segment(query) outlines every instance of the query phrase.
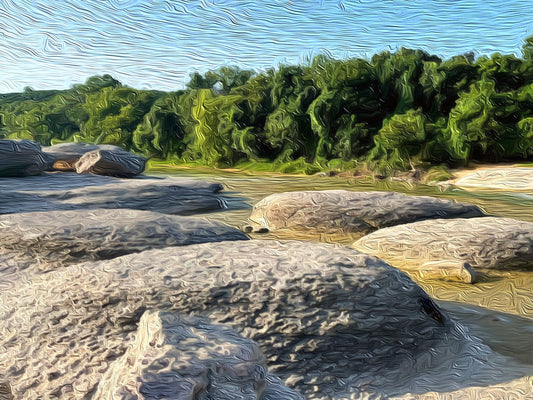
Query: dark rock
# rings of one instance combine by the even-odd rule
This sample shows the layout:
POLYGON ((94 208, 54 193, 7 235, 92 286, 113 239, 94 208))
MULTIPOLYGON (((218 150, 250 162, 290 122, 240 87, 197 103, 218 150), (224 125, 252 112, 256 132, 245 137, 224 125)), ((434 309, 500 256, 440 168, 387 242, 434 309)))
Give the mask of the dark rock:
POLYGON ((0 142, 0 177, 20 177, 34 175, 38 175, 49 168, 55 159, 49 155, 42 152, 40 144, 27 140, 14 140, 2 139, 0 142))
POLYGON ((76 163, 76 173, 88 173, 111 176, 122 177, 132 177, 142 173, 146 166, 146 159, 144 158, 122 150, 93 150, 82 155, 76 163))
POLYGON ((80 175, 73 173, 62 173, 56 172, 17 180, 5 178, 0 178, 0 214, 24 212, 104 208, 111 209, 123 208, 153 211, 170 214, 188 214, 227 208, 223 198, 215 194, 222 189, 221 184, 189 179, 171 178, 159 179, 155 178, 127 179, 93 175, 80 175))

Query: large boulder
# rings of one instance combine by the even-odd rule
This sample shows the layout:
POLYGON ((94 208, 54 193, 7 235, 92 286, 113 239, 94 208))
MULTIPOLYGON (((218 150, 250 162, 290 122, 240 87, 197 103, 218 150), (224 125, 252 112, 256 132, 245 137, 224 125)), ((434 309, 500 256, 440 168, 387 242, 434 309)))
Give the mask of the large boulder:
POLYGON ((248 240, 247 236, 238 230, 222 223, 202 218, 168 215, 146 211, 122 209, 111 210, 103 209, 89 210, 53 211, 0 215, 0 257, 4 262, 0 263, 0 273, 13 272, 27 268, 34 270, 46 271, 60 266, 82 261, 108 259, 153 248, 159 248, 225 240, 248 240))
POLYGON ((132 177, 142 173, 146 166, 146 159, 144 158, 122 150, 93 150, 82 155, 75 165, 77 173, 88 173, 120 177, 132 177))
POLYGON ((467 264, 475 269, 533 268, 533 223, 508 218, 492 217, 483 217, 472 219, 459 219, 423 221, 381 229, 358 240, 353 245, 357 250, 380 257, 398 268, 420 273, 433 273, 440 268, 443 274, 456 275, 459 280, 460 265, 467 264))
POLYGON ((359 192, 343 190, 326 190, 320 191, 286 192, 271 195, 261 200, 254 206, 250 219, 255 223, 266 226, 270 229, 288 228, 299 229, 311 229, 328 232, 344 231, 342 232, 366 234, 380 228, 422 220, 437 218, 477 217, 485 215, 476 205, 457 203, 453 201, 425 196, 411 196, 394 192, 359 192))
POLYGON ((120 147, 112 145, 97 145, 79 142, 67 142, 51 146, 46 146, 42 148, 43 152, 52 156, 55 160, 53 165, 53 169, 63 171, 76 171, 76 164, 78 161, 85 153, 96 150, 105 150, 119 152, 123 150, 120 147))
POLYGON ((220 184, 189 179, 173 178, 149 178, 129 179, 92 175, 80 175, 73 173, 47 173, 41 176, 28 177, 23 180, 4 179, 0 178, 0 214, 24 212, 62 210, 107 208, 111 209, 124 208, 153 211, 170 214, 189 214, 226 208, 226 201, 217 193, 223 189, 220 184))
POLYGON ((269 374, 265 364, 265 359, 256 343, 221 325, 215 325, 197 318, 187 318, 171 312, 146 311, 141 317, 131 345, 121 357, 114 361, 102 376, 93 399, 119 399, 126 400, 149 399, 189 399, 278 400, 304 400, 301 395, 283 386, 279 378, 274 377, 269 374))
POLYGON ((41 151, 41 146, 34 142, 27 140, 14 140, 2 139, 0 142, 0 177, 8 177, 38 175, 49 168, 54 161, 53 157, 41 151))
MULTIPOLYGON (((469 336, 432 302, 425 292, 404 274, 375 258, 348 248, 309 242, 280 242, 260 240, 210 243, 145 251, 109 260, 76 264, 14 283, 0 293, 0 364, 3 368, 3 376, 17 399, 54 398, 92 399, 102 379, 113 375, 109 370, 117 360, 121 366, 132 350, 142 317, 147 310, 177 312, 186 317, 200 317, 216 325, 223 324, 257 343, 266 358, 266 365, 289 386, 311 399, 335 399, 354 398, 382 392, 388 395, 454 390, 460 387, 506 381, 523 375, 524 371, 514 368, 478 340, 469 336)), ((179 365, 158 357, 159 368, 173 368, 186 373, 179 365)), ((207 374, 217 383, 220 375, 207 374)), ((184 363, 196 357, 194 351, 190 358, 181 359, 184 363)), ((148 370, 152 359, 146 352, 148 370)), ((241 369, 246 377, 250 369, 241 369)), ((112 384, 103 390, 115 390, 112 384)), ((131 358, 131 365, 140 365, 131 358)))
POLYGON ((529 167, 491 167, 487 168, 480 168, 474 171, 465 171, 455 174, 460 176, 454 180, 449 182, 460 188, 468 190, 493 190, 516 191, 520 192, 533 193, 533 168, 529 167))

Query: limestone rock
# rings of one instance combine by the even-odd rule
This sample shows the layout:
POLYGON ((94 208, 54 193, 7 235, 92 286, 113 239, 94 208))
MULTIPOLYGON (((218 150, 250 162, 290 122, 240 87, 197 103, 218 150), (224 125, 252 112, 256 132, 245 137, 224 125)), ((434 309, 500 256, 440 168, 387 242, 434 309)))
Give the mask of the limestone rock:
POLYGON ((121 150, 93 150, 82 155, 75 164, 77 173, 89 173, 103 175, 122 177, 131 177, 142 173, 146 166, 146 159, 128 152, 121 150))
POLYGON ((0 142, 0 177, 10 177, 21 176, 38 175, 48 168, 54 162, 54 158, 42 152, 40 144, 27 140, 14 140, 2 139, 0 142))
POLYGON ((170 214, 183 214, 224 209, 226 204, 223 198, 216 193, 222 190, 222 185, 197 180, 174 178, 148 178, 124 179, 112 177, 93 175, 80 175, 73 173, 62 173, 56 172, 23 179, 16 179, 0 178, 0 214, 24 212, 62 210, 107 208, 112 209, 123 208, 153 211, 170 214))
POLYGON ((411 270, 424 269, 428 266, 456 269, 459 264, 467 263, 475 269, 519 268, 531 269, 533 265, 533 223, 507 218, 491 217, 468 219, 442 219, 418 222, 381 229, 358 240, 352 245, 356 249, 379 257, 399 268, 411 270))
POLYGON ((77 171, 75 166, 80 157, 82 157, 85 153, 96 150, 105 150, 119 152, 123 150, 120 147, 111 145, 96 145, 87 143, 75 142, 68 142, 50 146, 46 146, 42 148, 42 151, 54 157, 56 161, 53 165, 52 169, 64 171, 77 171))
MULTIPOLYGON (((27 268, 46 270, 62 265, 83 261, 108 259, 149 249, 225 240, 245 240, 249 238, 239 230, 226 225, 203 218, 167 215, 146 211, 119 209, 114 210, 97 209, 93 210, 80 210, 40 212, 0 215, 0 241, 2 245, 0 256, 8 252, 19 258, 18 269, 27 268)), ((2 262, 0 266, 0 273, 15 272, 13 263, 2 262)))
MULTIPOLYGON (((339 399, 386 395, 453 390, 461 387, 508 381, 521 376, 522 371, 508 368, 507 360, 496 354, 478 340, 469 336, 432 302, 425 292, 404 274, 375 258, 348 248, 312 242, 250 240, 201 244, 150 250, 109 260, 76 264, 16 282, 0 292, 0 365, 4 367, 4 379, 9 382, 16 399, 92 398, 107 371, 124 355, 132 353, 141 318, 147 310, 178 312, 180 316, 207 319, 214 325, 223 324, 257 343, 266 359, 266 366, 287 385, 311 399, 339 399), (476 371, 472 376, 457 371, 476 371)), ((165 358, 158 357, 159 368, 165 368, 165 358)), ((201 333, 207 343, 212 339, 201 333)))
POLYGON ((132 343, 127 350, 120 358, 113 362, 103 375, 93 398, 130 400, 163 398, 167 399, 268 400, 304 400, 301 395, 283 386, 279 379, 270 375, 265 365, 265 359, 256 343, 221 325, 215 325, 197 318, 186 318, 174 313, 166 312, 146 311, 141 318, 132 343))
POLYGON ((288 228, 312 229, 329 232, 340 231, 365 234, 380 228, 422 220, 438 218, 477 217, 485 215, 477 206, 425 196, 409 196, 404 194, 392 192, 359 192, 343 190, 328 190, 324 191, 288 192, 271 195, 263 199, 254 206, 250 219, 254 222, 265 226, 271 229, 288 228))

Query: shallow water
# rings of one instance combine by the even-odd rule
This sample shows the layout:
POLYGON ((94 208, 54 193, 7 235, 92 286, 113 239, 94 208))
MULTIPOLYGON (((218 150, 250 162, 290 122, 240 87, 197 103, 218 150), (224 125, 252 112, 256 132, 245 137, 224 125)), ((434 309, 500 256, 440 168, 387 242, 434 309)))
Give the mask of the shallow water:
MULTIPOLYGON (((167 170, 151 171, 150 175, 195 178, 218 182, 224 185, 228 210, 203 215, 239 228, 249 223, 247 219, 254 204, 270 194, 289 191, 312 190, 345 189, 358 191, 389 190, 415 195, 435 196, 478 205, 488 214, 519 219, 533 222, 533 193, 524 193, 481 191, 473 192, 451 187, 442 187, 409 184, 404 182, 388 182, 376 180, 341 177, 295 176, 268 174, 250 175, 234 172, 211 172, 186 170, 167 170)), ((533 365, 533 271, 495 271, 482 277, 480 282, 473 285, 440 281, 422 281, 416 276, 412 276, 442 307, 494 350, 523 363, 533 365)), ((342 234, 331 235, 309 232, 297 232, 286 229, 266 234, 251 234, 254 239, 295 239, 328 242, 348 245, 354 242, 359 236, 342 234)))

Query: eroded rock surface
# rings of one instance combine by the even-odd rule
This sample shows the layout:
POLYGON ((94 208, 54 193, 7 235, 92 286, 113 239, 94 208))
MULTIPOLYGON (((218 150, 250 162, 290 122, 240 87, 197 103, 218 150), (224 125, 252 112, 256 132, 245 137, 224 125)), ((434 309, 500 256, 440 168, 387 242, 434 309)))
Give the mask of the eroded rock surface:
POLYGON ((146 166, 146 159, 123 150, 93 150, 82 155, 75 165, 77 173, 88 173, 120 177, 132 177, 141 174, 144 170, 146 166))
POLYGON ((0 250, 0 273, 4 274, 27 268, 44 271, 75 262, 104 259, 108 259, 153 248, 157 248, 227 240, 245 240, 249 238, 239 230, 226 225, 203 218, 168 215, 153 212, 122 209, 112 210, 97 209, 89 210, 54 211, 0 215, 0 242, 3 246, 0 250))
POLYGON ((214 325, 198 318, 188 318, 169 312, 146 311, 141 318, 137 330, 133 335, 134 339, 128 349, 120 358, 113 362, 103 375, 93 398, 98 399, 119 399, 126 400, 149 399, 177 399, 290 400, 304 400, 302 396, 284 386, 279 378, 270 375, 265 364, 265 359, 256 343, 221 325, 214 325))
POLYGON ((0 142, 0 177, 20 177, 41 174, 43 171, 48 169, 55 159, 48 154, 41 152, 41 145, 28 140, 14 140, 2 139, 0 142))
POLYGON ((377 259, 348 248, 318 243, 261 241, 257 240, 211 243, 144 251, 109 260, 71 265, 49 273, 34 276, 28 281, 17 282, 0 293, 0 364, 4 378, 10 384, 16 399, 53 398, 91 399, 114 362, 124 356, 135 342, 140 320, 147 310, 176 311, 181 315, 205 318, 215 324, 224 324, 257 343, 266 358, 266 365, 290 387, 311 399, 363 398, 383 392, 387 395, 453 390, 457 388, 505 381, 522 376, 516 367, 509 372, 502 357, 492 352, 478 340, 470 337, 433 303, 423 290, 405 275, 377 259), (457 374, 467 370, 471 374, 457 374))
POLYGON ((86 209, 104 208, 111 209, 123 208, 153 211, 170 214, 189 214, 226 208, 225 202, 217 193, 222 190, 222 185, 189 179, 171 178, 150 178, 124 179, 112 177, 93 175, 79 175, 75 173, 62 173, 56 172, 20 179, 0 178, 0 214, 40 211, 86 209))
POLYGON ((423 269, 429 266, 445 268, 466 262, 476 269, 520 268, 533 269, 533 223, 508 218, 492 217, 469 219, 443 219, 418 222, 381 229, 362 238, 353 244, 353 247, 363 252, 377 256, 399 268, 412 269, 423 269))
POLYGON ((424 196, 409 196, 404 194, 392 192, 359 192, 343 190, 327 190, 322 191, 288 192, 271 195, 263 199, 254 206, 250 219, 254 222, 265 226, 271 229, 288 228, 301 229, 312 229, 330 232, 340 231, 365 234, 380 228, 422 220, 438 218, 477 217, 485 215, 476 205, 457 203, 453 201, 424 196))

